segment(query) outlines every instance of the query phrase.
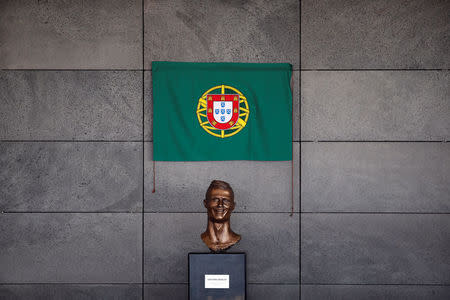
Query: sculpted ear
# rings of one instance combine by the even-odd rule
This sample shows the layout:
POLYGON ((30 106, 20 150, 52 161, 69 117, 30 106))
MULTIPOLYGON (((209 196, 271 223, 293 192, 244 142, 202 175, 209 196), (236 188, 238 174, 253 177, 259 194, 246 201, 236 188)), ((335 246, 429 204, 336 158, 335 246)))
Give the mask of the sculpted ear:
POLYGON ((207 203, 205 198, 203 201, 205 207, 207 207, 207 203))

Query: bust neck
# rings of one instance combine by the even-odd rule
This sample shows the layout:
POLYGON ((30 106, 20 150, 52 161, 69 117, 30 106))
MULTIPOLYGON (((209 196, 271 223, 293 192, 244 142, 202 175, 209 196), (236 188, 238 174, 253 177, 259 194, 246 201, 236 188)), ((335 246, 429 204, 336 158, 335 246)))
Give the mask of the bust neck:
POLYGON ((214 251, 219 251, 224 250, 230 247, 240 240, 240 236, 233 232, 230 227, 230 221, 220 222, 214 222, 208 218, 208 223, 206 231, 201 235, 202 239, 209 248, 214 251))
POLYGON ((230 232, 232 232, 229 221, 218 223, 216 223, 210 220, 208 220, 207 232, 211 242, 216 243, 226 243, 230 238, 230 232))

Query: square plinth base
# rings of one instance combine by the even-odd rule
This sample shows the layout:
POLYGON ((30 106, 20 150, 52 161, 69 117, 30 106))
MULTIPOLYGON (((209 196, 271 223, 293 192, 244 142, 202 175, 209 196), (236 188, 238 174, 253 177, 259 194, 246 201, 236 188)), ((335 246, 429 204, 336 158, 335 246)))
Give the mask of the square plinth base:
POLYGON ((246 257, 245 253, 189 253, 189 300, 242 300, 246 299, 246 257))

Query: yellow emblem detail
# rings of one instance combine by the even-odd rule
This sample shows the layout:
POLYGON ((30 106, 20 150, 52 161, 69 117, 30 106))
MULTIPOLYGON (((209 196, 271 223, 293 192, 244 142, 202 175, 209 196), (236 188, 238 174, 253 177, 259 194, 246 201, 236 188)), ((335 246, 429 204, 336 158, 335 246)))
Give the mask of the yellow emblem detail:
MULTIPOLYGON (((204 92, 199 99, 196 112, 199 123, 200 126, 209 134, 219 138, 225 138, 230 137, 240 132, 246 125, 248 121, 250 110, 246 97, 237 89, 233 87, 225 85, 219 85, 211 88, 204 92), (220 129, 212 127, 219 123, 215 121, 210 122, 204 112, 206 108, 205 101, 204 99, 212 100, 212 97, 207 94, 223 94, 227 95, 232 94, 236 94, 240 97, 233 97, 233 101, 239 100, 239 109, 233 109, 233 113, 240 113, 235 125, 228 129, 220 129)), ((213 113, 212 109, 208 107, 208 113, 213 113)), ((221 101, 225 101, 225 96, 221 96, 221 101)), ((233 123, 231 120, 228 124, 232 125, 233 123)))

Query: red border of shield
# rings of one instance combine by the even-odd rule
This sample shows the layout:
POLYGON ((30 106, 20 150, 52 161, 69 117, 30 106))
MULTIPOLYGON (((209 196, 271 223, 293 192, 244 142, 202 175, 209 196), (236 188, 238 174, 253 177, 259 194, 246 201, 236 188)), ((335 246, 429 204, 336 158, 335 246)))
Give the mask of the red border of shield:
POLYGON ((209 122, 214 128, 224 130, 229 129, 235 125, 239 117, 239 109, 240 105, 239 104, 240 98, 238 94, 208 94, 207 97, 207 117, 209 122), (220 123, 215 120, 213 114, 213 103, 216 101, 233 101, 233 110, 232 117, 230 121, 226 123, 220 123))

